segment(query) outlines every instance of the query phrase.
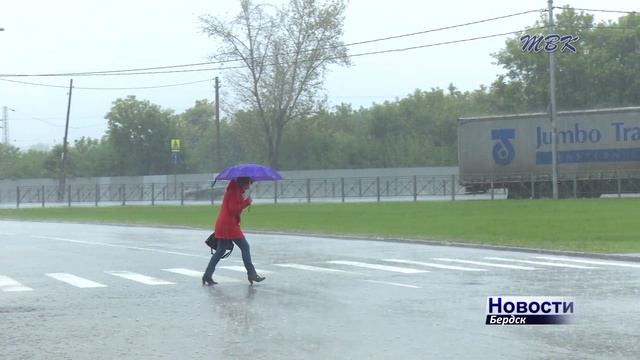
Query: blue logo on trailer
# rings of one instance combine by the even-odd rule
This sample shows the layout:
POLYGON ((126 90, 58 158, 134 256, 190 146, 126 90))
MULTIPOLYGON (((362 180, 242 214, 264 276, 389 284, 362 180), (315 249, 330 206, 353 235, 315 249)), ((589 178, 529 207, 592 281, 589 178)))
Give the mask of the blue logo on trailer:
POLYGON ((492 136, 492 140, 498 140, 498 142, 494 145, 492 154, 494 160, 496 164, 505 166, 510 164, 513 160, 515 156, 515 150, 510 140, 515 138, 515 129, 496 129, 491 131, 492 136))

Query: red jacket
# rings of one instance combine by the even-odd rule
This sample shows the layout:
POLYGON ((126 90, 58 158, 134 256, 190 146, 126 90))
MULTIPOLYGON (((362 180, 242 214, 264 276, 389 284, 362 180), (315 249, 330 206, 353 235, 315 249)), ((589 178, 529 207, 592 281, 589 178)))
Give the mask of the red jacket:
POLYGON ((244 235, 240 227, 241 214, 244 209, 250 205, 250 201, 243 198, 244 189, 238 184, 236 180, 232 180, 226 189, 220 211, 215 224, 215 230, 216 238, 221 239, 239 239, 245 236, 244 235))

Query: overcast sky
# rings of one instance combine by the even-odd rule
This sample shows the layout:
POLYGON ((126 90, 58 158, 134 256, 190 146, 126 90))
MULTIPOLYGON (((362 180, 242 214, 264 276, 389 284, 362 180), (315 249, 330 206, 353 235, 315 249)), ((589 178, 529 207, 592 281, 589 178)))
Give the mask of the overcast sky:
MULTIPOLYGON (((216 50, 215 43, 201 32, 198 16, 208 14, 230 18, 239 11, 239 0, 104 0, 100 1, 64 0, 2 0, 0 6, 0 47, 0 74, 39 74, 128 69, 206 62, 216 50)), ((415 50, 352 58, 352 66, 344 68, 332 67, 326 81, 326 93, 330 104, 351 103, 356 108, 403 97, 417 89, 446 88, 451 82, 462 91, 477 89, 481 84, 488 85, 504 70, 494 64, 491 54, 503 48, 506 36, 457 44, 428 47, 415 50)), ((172 74, 127 76, 75 76, 70 121, 69 142, 84 136, 99 138, 105 134, 107 126, 104 116, 117 98, 133 95, 179 113, 192 106, 199 99, 213 99, 213 77, 220 76, 224 100, 231 98, 224 87, 225 74, 219 70, 172 74), (142 90, 94 90, 82 88, 126 88, 176 84, 198 82, 190 85, 142 90)), ((415 32, 547 7, 547 0, 464 0, 442 1, 420 0, 351 0, 347 7, 343 41, 349 43, 415 32)), ((7 106, 16 111, 9 111, 10 143, 25 150, 35 145, 52 145, 63 141, 70 76, 56 77, 6 77, 2 79, 51 85, 59 87, 28 85, 0 80, 0 107, 7 106)), ((532 25, 541 13, 532 13, 502 20, 450 30, 350 47, 349 54, 424 45, 519 30, 532 25)), ((556 7, 568 4, 576 8, 640 11, 640 3, 634 0, 555 0, 556 7)), ((620 14, 594 12, 597 21, 617 18, 620 14)))

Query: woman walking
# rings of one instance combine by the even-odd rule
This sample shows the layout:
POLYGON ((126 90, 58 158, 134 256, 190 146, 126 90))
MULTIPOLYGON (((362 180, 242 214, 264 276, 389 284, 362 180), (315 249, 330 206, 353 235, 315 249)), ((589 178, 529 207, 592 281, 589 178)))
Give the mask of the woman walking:
POLYGON ((232 248, 232 242, 240 248, 242 255, 242 259, 247 272, 248 279, 250 283, 263 281, 265 277, 259 276, 256 271, 251 259, 250 251, 250 247, 240 227, 241 212, 252 203, 251 197, 244 198, 243 194, 248 190, 252 182, 251 178, 247 177, 240 177, 230 181, 225 192, 219 214, 216 221, 215 228, 215 236, 218 241, 218 245, 215 252, 212 256, 202 278, 202 285, 212 285, 217 284, 212 278, 216 265, 224 254, 226 250, 232 248))

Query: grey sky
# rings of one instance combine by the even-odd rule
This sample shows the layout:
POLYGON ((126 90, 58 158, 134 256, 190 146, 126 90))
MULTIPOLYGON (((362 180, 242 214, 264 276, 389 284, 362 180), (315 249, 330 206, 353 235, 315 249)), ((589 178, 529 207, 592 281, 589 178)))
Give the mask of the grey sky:
MULTIPOLYGON (((166 1, 162 0, 120 0, 98 1, 64 0, 4 0, 0 5, 0 46, 0 74, 33 74, 128 69, 204 62, 216 49, 215 44, 200 31, 198 16, 204 14, 231 17, 239 10, 238 0, 211 1, 201 0, 166 1)), ((354 57, 352 67, 331 69, 326 82, 326 94, 331 105, 347 102, 359 107, 403 97, 417 89, 446 88, 451 82, 461 90, 475 90, 482 84, 489 85, 502 70, 493 64, 490 54, 501 49, 507 36, 386 54, 354 57)), ((346 14, 344 41, 348 43, 415 32, 529 10, 546 8, 547 0, 432 1, 428 0, 350 0, 346 14)), ((132 94, 179 113, 192 106, 197 99, 213 99, 213 86, 211 81, 175 87, 141 90, 89 90, 80 88, 128 88, 203 81, 219 76, 224 90, 224 73, 216 71, 159 75, 73 77, 74 81, 69 137, 70 142, 82 136, 100 138, 106 131, 105 116, 114 100, 132 94)), ((36 144, 52 145, 63 140, 69 77, 4 78, 61 87, 44 87, 0 81, 0 107, 5 105, 16 110, 9 113, 10 142, 25 150, 36 144)), ((350 47, 350 54, 423 45, 519 30, 532 24, 541 14, 533 13, 469 27, 350 47)), ((569 4, 577 8, 624 10, 640 10, 639 3, 629 0, 555 0, 556 6, 569 4)), ((616 18, 622 14, 595 13, 597 21, 616 18)), ((233 95, 224 92, 223 100, 233 95)))

